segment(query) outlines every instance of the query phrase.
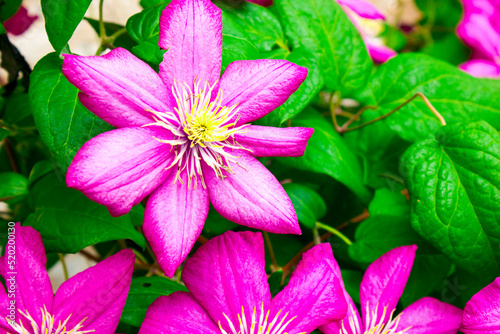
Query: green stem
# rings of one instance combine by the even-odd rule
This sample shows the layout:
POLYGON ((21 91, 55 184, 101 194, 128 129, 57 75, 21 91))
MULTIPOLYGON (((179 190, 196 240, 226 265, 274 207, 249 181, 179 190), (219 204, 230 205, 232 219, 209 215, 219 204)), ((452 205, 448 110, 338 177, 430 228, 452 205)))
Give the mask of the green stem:
POLYGON ((68 280, 69 278, 69 276, 66 264, 64 259, 64 255, 62 253, 58 253, 58 256, 62 265, 63 270, 64 274, 65 280, 68 280))
POLYGON ((319 222, 316 222, 316 228, 320 228, 325 230, 337 236, 341 239, 348 245, 350 246, 352 243, 352 241, 336 229, 332 227, 319 222))
POLYGON ((275 269, 279 268, 279 266, 276 260, 272 245, 271 241, 267 232, 263 231, 264 240, 268 249, 272 265, 274 268, 271 269, 275 269))
POLYGON ((132 249, 132 250, 135 255, 141 262, 145 264, 149 264, 146 258, 139 252, 135 249, 132 249))

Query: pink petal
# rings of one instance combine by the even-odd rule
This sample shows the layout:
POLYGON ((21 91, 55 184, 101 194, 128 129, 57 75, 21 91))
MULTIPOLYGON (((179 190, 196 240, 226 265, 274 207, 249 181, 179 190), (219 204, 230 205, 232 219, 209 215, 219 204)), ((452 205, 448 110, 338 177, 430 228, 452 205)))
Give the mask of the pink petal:
POLYGON ((220 330, 203 308, 190 293, 182 291, 180 292, 175 292, 167 296, 161 296, 154 301, 148 309, 145 319, 140 329, 139 334, 190 334, 197 333, 220 334, 220 330))
POLYGON ((369 42, 370 41, 364 40, 370 55, 374 62, 379 63, 379 64, 384 63, 397 55, 397 52, 390 48, 384 45, 377 44, 369 42))
POLYGON ((221 79, 220 85, 223 95, 222 105, 231 106, 238 104, 239 117, 237 124, 239 125, 254 121, 264 116, 285 102, 291 94, 295 92, 307 76, 307 68, 302 67, 285 60, 265 59, 260 60, 246 60, 236 61, 230 64, 226 69, 221 79))
POLYGON ((7 33, 15 35, 20 35, 26 31, 38 17, 37 15, 30 16, 27 10, 24 6, 20 6, 19 10, 11 17, 4 22, 3 25, 7 33))
POLYGON ((398 329, 401 331, 411 326, 410 332, 413 334, 455 334, 459 330, 462 319, 462 310, 452 305, 440 301, 431 297, 425 297, 416 301, 407 307, 401 314, 398 329))
MULTIPOLYGON (((46 307, 49 311, 52 307, 53 297, 52 287, 46 269, 46 255, 42 239, 39 233, 31 227, 23 227, 17 222, 11 235, 14 236, 14 245, 15 249, 9 247, 9 242, 7 243, 6 254, 3 258, 6 271, 4 275, 8 291, 10 288, 10 282, 14 282, 15 305, 17 309, 30 314, 38 323, 42 320, 40 309, 46 307), (15 259, 9 256, 11 248, 15 250, 15 259)), ((17 312, 15 320, 25 318, 17 312)))
POLYGON ((309 333, 321 326, 331 322, 340 320, 345 316, 347 309, 347 304, 344 296, 342 287, 339 280, 333 271, 327 259, 334 259, 330 244, 321 244, 316 246, 304 254, 302 259, 297 266, 294 271, 287 286, 273 299, 271 315, 275 316, 280 309, 281 311, 279 320, 284 314, 288 313, 288 317, 286 321, 293 317, 297 317, 286 327, 287 331, 291 330, 295 333, 304 332, 309 333))
POLYGON ((392 311, 396 306, 403 292, 412 268, 417 248, 416 245, 398 247, 389 251, 376 260, 369 266, 364 275, 361 284, 360 291, 361 307, 363 318, 363 323, 367 324, 367 303, 370 314, 377 308, 377 319, 382 319, 383 308, 387 307, 387 311, 383 322, 386 323, 389 318, 392 311))
POLYGON ((475 51, 491 59, 500 56, 500 30, 495 25, 495 20, 497 20, 500 13, 497 8, 495 14, 495 7, 490 4, 486 5, 492 8, 480 8, 487 2, 479 1, 475 1, 471 7, 470 5, 465 6, 464 15, 463 19, 457 28, 457 34, 463 41, 475 51), (492 11, 491 13, 484 12, 483 10, 492 11), (483 4, 480 6, 476 5, 478 4, 483 4))
POLYGON ((106 259, 65 281, 60 287, 55 295, 53 311, 57 319, 63 321, 69 317, 67 327, 72 328, 85 318, 83 330, 93 330, 97 333, 113 333, 117 326, 128 294, 132 278, 135 257, 131 249, 126 249, 106 259))
POLYGON ((262 6, 267 7, 272 5, 273 4, 273 0, 245 0, 251 3, 253 3, 262 6))
POLYGON ((125 214, 145 197, 164 182, 172 170, 167 168, 171 163, 171 146, 160 142, 152 137, 168 139, 167 130, 157 127, 148 127, 146 128, 123 128, 110 131, 99 135, 91 139, 78 151, 67 172, 66 181, 68 186, 79 190, 92 200, 100 204, 105 205, 113 216, 119 216, 125 214))
POLYGON ((343 282, 340 268, 333 256, 331 257, 327 257, 326 260, 332 269, 334 273, 339 280, 344 296, 348 305, 348 309, 346 314, 344 318, 340 321, 333 322, 329 324, 320 327, 320 332, 327 334, 337 334, 341 333, 346 334, 359 334, 351 330, 350 321, 354 321, 355 323, 359 324, 359 328, 362 328, 362 325, 359 313, 354 302, 347 292, 343 282), (342 332, 342 328, 344 328, 345 333, 342 332), (344 327, 342 327, 343 323, 344 327))
MULTIPOLYGON (((10 314, 11 310, 13 313, 13 317, 15 317, 15 313, 16 307, 14 299, 11 305, 11 300, 8 295, 3 285, 0 288, 0 333, 2 334, 12 331, 12 327, 10 326, 8 322, 11 318, 7 318, 10 314)), ((4 260, 3 258, 0 258, 0 262, 4 260)))
POLYGON ((250 154, 255 157, 282 156, 295 157, 303 155, 309 139, 315 130, 311 128, 290 127, 288 128, 280 128, 251 125, 244 128, 244 132, 235 134, 234 139, 245 148, 251 150, 250 154))
POLYGON ((500 330, 500 277, 488 285, 473 296, 470 301, 466 304, 463 315, 463 322, 460 331, 466 334, 498 333, 500 330))
MULTIPOLYGON (((200 184, 194 189, 188 189, 188 183, 183 184, 175 180, 177 172, 173 172, 161 187, 152 193, 147 202, 143 227, 144 233, 150 244, 160 266, 169 277, 173 277, 177 268, 186 258, 201 232, 208 213, 210 203, 208 193, 200 184)), ((182 180, 188 180, 185 171, 181 175, 182 180)))
POLYGON ((63 63, 63 73, 72 84, 82 91, 79 96, 83 105, 100 118, 116 127, 124 127, 141 126, 152 122, 151 113, 145 110, 161 112, 169 111, 168 99, 171 94, 167 89, 156 72, 152 68, 125 49, 117 48, 103 56, 93 56, 87 57, 71 55, 65 55, 63 63))
POLYGON ((238 315, 242 313, 243 306, 248 322, 255 307, 259 317, 262 304, 265 310, 268 310, 270 305, 270 293, 265 270, 265 257, 263 239, 260 233, 248 232, 241 232, 237 233, 229 231, 222 235, 215 237, 199 248, 193 256, 187 260, 182 273, 182 278, 189 290, 216 323, 221 322, 223 328, 229 331, 229 327, 223 314, 227 315, 234 325, 239 324, 238 315))
POLYGON ((161 16, 159 42, 160 47, 168 51, 164 55, 164 59, 160 66, 160 75, 167 87, 171 87, 175 80, 192 85, 195 79, 203 85, 207 82, 214 84, 220 77, 222 54, 222 17, 221 10, 214 5, 210 0, 174 0, 166 7, 161 16))
POLYGON ((364 18, 371 19, 380 19, 385 20, 385 16, 371 3, 365 0, 336 0, 340 5, 348 7, 349 9, 353 11, 358 15, 364 18))
POLYGON ((483 78, 500 78, 500 66, 493 62, 494 61, 475 59, 477 60, 471 60, 459 65, 459 68, 473 76, 483 78))
POLYGON ((273 233, 283 233, 300 234, 300 229, 294 208, 288 196, 279 182, 260 162, 243 151, 232 153, 240 157, 236 160, 239 165, 232 164, 234 174, 227 174, 224 179, 218 178, 213 169, 204 164, 203 171, 213 208, 225 218, 239 224, 273 233))

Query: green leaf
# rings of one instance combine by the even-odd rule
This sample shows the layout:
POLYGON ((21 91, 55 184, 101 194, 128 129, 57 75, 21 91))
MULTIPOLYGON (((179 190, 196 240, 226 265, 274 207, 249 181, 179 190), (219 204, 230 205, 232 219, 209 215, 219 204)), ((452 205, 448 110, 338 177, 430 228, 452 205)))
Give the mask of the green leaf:
MULTIPOLYGON (((484 119, 496 128, 500 129, 500 89, 487 84, 485 80, 472 77, 453 66, 443 62, 421 54, 401 54, 382 65, 373 77, 372 84, 373 94, 381 115, 392 110, 410 98, 417 92, 423 93, 448 123, 473 119, 484 119)), ((434 134, 441 126, 439 121, 419 97, 386 119, 387 124, 404 139, 411 141, 433 138, 434 134)))
POLYGON ((110 125, 88 111, 78 100, 78 89, 68 82, 62 73, 62 60, 53 53, 41 59, 35 67, 30 77, 31 81, 29 91, 29 96, 33 110, 34 119, 43 141, 54 155, 57 162, 65 169, 69 166, 74 156, 84 143, 96 135, 112 129, 110 125))
POLYGON ((268 279, 269 288, 271 293, 272 298, 273 297, 279 293, 282 289, 281 284, 283 274, 283 270, 277 270, 270 275, 268 279))
POLYGON ((149 40, 154 37, 157 37, 159 34, 159 22, 161 14, 166 5, 159 5, 144 10, 132 16, 127 20, 126 27, 128 33, 133 40, 138 43, 149 40))
POLYGON ((275 0, 275 6, 281 17, 287 37, 291 40, 294 48, 302 46, 314 55, 317 60, 326 85, 329 90, 341 90, 343 96, 352 96, 360 89, 366 85, 373 66, 364 43, 356 29, 339 5, 335 1, 327 0, 275 0))
POLYGON ((65 1, 41 0, 42 11, 45 21, 45 27, 50 43, 58 54, 64 48, 70 39, 79 23, 81 22, 92 0, 77 0, 65 1))
POLYGON ((212 206, 211 206, 204 225, 203 228, 203 233, 208 234, 214 235, 218 235, 223 233, 229 230, 232 230, 239 226, 239 225, 228 220, 215 211, 212 206))
POLYGON ((6 138, 10 133, 11 132, 7 129, 5 128, 1 128, 0 126, 0 140, 2 140, 6 138))
POLYGON ((12 95, 7 101, 5 105, 4 113, 2 117, 4 121, 8 124, 12 125, 17 124, 32 114, 32 109, 29 98, 27 93, 12 95))
POLYGON ((2 23, 0 23, 0 34, 5 34, 6 32, 6 31, 2 23))
POLYGON ((253 60, 261 58, 259 52, 255 46, 244 38, 237 37, 229 35, 223 34, 222 60, 221 69, 222 73, 230 63, 234 61, 241 60, 253 60))
POLYGON ((140 327, 145 317, 148 308, 153 302, 157 298, 161 296, 166 296, 177 291, 187 291, 186 287, 180 284, 163 277, 152 276, 154 277, 140 277, 132 279, 132 281, 128 296, 120 320, 125 323, 133 326, 140 327))
POLYGON ((277 45, 286 48, 286 44, 283 30, 279 21, 273 13, 267 8, 253 4, 244 2, 241 7, 237 8, 221 5, 222 11, 223 34, 226 34, 247 39, 256 46, 259 51, 270 51, 277 45))
POLYGON ((487 280, 500 276, 499 260, 500 226, 500 174, 497 169, 500 164, 500 137, 497 131, 485 122, 477 122, 452 124, 440 129, 436 135, 436 140, 424 141, 413 145, 405 154, 401 162, 401 166, 406 178, 411 201, 411 221, 413 228, 458 266, 487 280))
POLYGON ((20 174, 12 172, 6 172, 4 173, 0 173, 0 202, 8 201, 19 197, 23 197, 28 194, 28 179, 24 176, 20 174))
POLYGON ((372 262, 390 250, 399 246, 416 244, 420 245, 425 243, 425 240, 417 233, 412 229, 410 221, 410 210, 409 203, 403 194, 391 192, 389 189, 381 189, 376 191, 374 198, 370 204, 368 209, 370 217, 358 225, 355 234, 355 241, 349 248, 349 254, 351 258, 361 263, 368 264, 372 262))
POLYGON ((293 120, 292 125, 302 127, 310 127, 314 128, 314 133, 308 143, 305 153, 302 157, 292 158, 277 158, 282 162, 299 169, 328 175, 342 183, 357 195, 363 202, 367 203, 371 197, 371 193, 363 184, 362 170, 358 161, 354 153, 350 151, 343 140, 330 123, 323 118, 318 112, 312 109, 306 109, 293 120))
POLYGON ((302 48, 297 48, 290 53, 286 54, 286 60, 307 68, 308 70, 308 74, 306 79, 297 90, 288 98, 286 102, 267 115, 261 120, 258 121, 259 124, 274 126, 281 126, 282 123, 295 116, 304 109, 319 92, 324 85, 323 78, 313 57, 311 57, 308 51, 302 48))
MULTIPOLYGON (((0 3, 0 19, 3 23, 4 22, 15 14, 19 9, 21 5, 22 1, 22 0, 5 0, 1 2, 0 3)), ((5 29, 4 28, 2 24, 3 33, 5 33, 5 29)))
MULTIPOLYGON (((117 47, 122 47, 128 50, 132 49, 137 43, 136 43, 127 32, 121 34, 113 41, 113 45, 117 47)), ((114 23, 110 22, 104 22, 105 31, 107 36, 110 36, 125 28, 125 27, 119 24, 114 23)), ((92 27, 99 37, 100 32, 99 21, 94 19, 88 18, 87 17, 83 19, 85 19, 92 27)))
POLYGON ((352 298, 354 302, 360 304, 360 286, 363 276, 363 272, 353 270, 343 269, 341 271, 342 279, 344 283, 346 290, 351 298, 352 298))
POLYGON ((77 190, 66 187, 64 176, 58 171, 46 173, 48 165, 44 163, 37 172, 32 172, 32 177, 38 179, 31 181, 31 188, 29 196, 29 201, 35 212, 28 217, 25 224, 33 227, 41 233, 47 252, 75 253, 90 245, 111 240, 126 239, 131 239, 141 247, 145 247, 145 239, 134 227, 130 214, 115 218, 110 215, 105 207, 90 200, 77 190))
POLYGON ((306 186, 296 183, 283 184, 283 187, 287 193, 291 200, 297 215, 298 220, 308 228, 315 228, 315 223, 326 215, 326 204, 319 194, 306 186))

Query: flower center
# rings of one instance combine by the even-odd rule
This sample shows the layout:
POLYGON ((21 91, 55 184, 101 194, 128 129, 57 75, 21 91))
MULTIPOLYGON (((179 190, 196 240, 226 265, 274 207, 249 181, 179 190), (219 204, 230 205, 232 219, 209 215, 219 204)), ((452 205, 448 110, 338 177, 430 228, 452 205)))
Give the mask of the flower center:
MULTIPOLYGON (((242 309, 241 314, 238 314, 239 323, 237 328, 227 315, 223 313, 223 314, 227 321, 229 326, 229 330, 224 330, 219 320, 219 327, 222 334, 289 334, 285 332, 287 326, 297 317, 288 317, 288 313, 282 315, 282 310, 279 311, 273 319, 269 319, 270 311, 264 312, 264 307, 262 303, 260 316, 258 318, 256 314, 256 307, 254 308, 251 319, 251 323, 248 325, 243 306, 242 309)), ((300 334, 307 334, 305 333, 297 333, 300 334)))
POLYGON ((344 322, 342 322, 342 327, 339 334, 358 333, 369 334, 401 334, 405 333, 411 329, 411 327, 406 328, 402 330, 398 329, 402 313, 401 313, 393 319, 395 308, 391 313, 388 322, 386 323, 383 322, 388 310, 388 306, 384 307, 382 315, 378 318, 378 305, 374 308, 370 310, 368 302, 366 308, 366 312, 367 316, 366 320, 365 329, 363 333, 361 330, 361 325, 359 322, 357 317, 349 317, 349 322, 350 332, 345 327, 344 322))
POLYGON ((195 189, 199 178, 204 188, 206 187, 203 177, 201 161, 204 162, 215 171, 218 178, 225 178, 223 171, 233 174, 231 163, 237 164, 236 160, 238 157, 229 153, 234 149, 243 149, 234 139, 234 134, 242 131, 247 125, 236 126, 238 118, 236 105, 230 107, 222 106, 222 91, 218 90, 215 95, 216 82, 212 87, 207 82, 203 87, 195 80, 192 87, 185 83, 175 82, 172 88, 172 92, 177 104, 174 112, 161 112, 151 111, 156 122, 144 126, 159 126, 168 130, 174 135, 173 139, 154 138, 157 140, 172 145, 175 151, 175 159, 168 168, 177 166, 177 174, 176 181, 185 182, 181 178, 181 172, 185 170, 188 177, 187 182, 190 189, 192 182, 195 189))
POLYGON ((59 319, 57 327, 55 324, 55 319, 54 315, 51 315, 45 307, 40 309, 42 316, 42 325, 37 324, 35 320, 27 311, 23 312, 19 310, 19 313, 26 319, 24 324, 21 318, 18 323, 16 323, 10 319, 6 318, 10 326, 14 329, 15 333, 22 334, 81 334, 94 332, 96 330, 88 330, 82 331, 84 319, 78 323, 74 328, 67 328, 67 323, 70 319, 71 315, 66 318, 62 323, 59 319))

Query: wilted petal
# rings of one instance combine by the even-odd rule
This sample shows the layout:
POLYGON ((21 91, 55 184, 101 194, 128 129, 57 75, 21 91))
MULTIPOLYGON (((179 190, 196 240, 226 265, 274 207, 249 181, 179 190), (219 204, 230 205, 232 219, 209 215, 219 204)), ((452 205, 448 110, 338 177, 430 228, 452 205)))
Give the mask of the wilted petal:
POLYGON ((166 103, 171 95, 156 72, 148 65, 123 48, 117 48, 103 56, 87 56, 65 55, 63 63, 63 73, 72 84, 82 91, 79 96, 82 103, 97 116, 115 127, 126 127, 141 126, 152 122, 153 118, 148 110, 160 112, 170 111, 166 103))
POLYGON ((160 75, 167 87, 171 87, 175 81, 181 82, 192 85, 195 79, 203 85, 208 81, 211 84, 215 83, 220 77, 222 53, 222 17, 221 10, 214 5, 210 0, 173 0, 162 13, 160 20, 159 46, 167 51, 164 55, 164 59, 160 66, 160 75))
POLYGON ((307 68, 302 67, 285 60, 264 59, 262 60, 246 60, 236 61, 229 64, 221 78, 220 87, 222 91, 223 95, 222 105, 231 106, 238 104, 238 108, 240 117, 237 124, 243 124, 251 122, 264 116, 285 102, 291 94, 295 92, 307 76, 307 68))
POLYGON ((452 305, 440 301, 431 297, 424 297, 414 302, 405 309, 400 316, 400 320, 398 330, 402 330, 411 327, 410 333, 414 334, 455 334, 459 330, 462 319, 462 310, 452 305))
MULTIPOLYGON (((172 277, 175 273, 176 268, 184 261, 201 232, 209 210, 209 199, 208 192, 200 184, 194 189, 189 189, 187 182, 181 183, 175 180, 177 174, 173 171, 163 185, 151 194, 147 202, 143 227, 144 233, 150 244, 160 266, 168 277, 172 277)), ((181 179, 187 180, 186 172, 182 172, 181 179)))
MULTIPOLYGON (((40 310, 46 307, 49 311, 52 307, 53 295, 52 288, 49 277, 46 270, 46 255, 42 239, 39 233, 31 227, 23 227, 16 222, 14 232, 10 235, 14 236, 15 258, 14 262, 9 254, 9 242, 7 245, 7 256, 3 257, 5 265, 5 278, 8 289, 13 281, 15 285, 15 305, 17 309, 30 314, 36 321, 41 322, 42 317, 40 310)), ((16 319, 24 318, 17 312, 16 319)))
POLYGON ((167 296, 162 296, 155 300, 148 309, 146 316, 138 334, 191 334, 195 333, 220 334, 220 330, 200 304, 196 301, 190 293, 186 292, 175 292, 167 296))
POLYGON ((459 68, 473 76, 483 78, 500 78, 500 66, 493 62, 494 61, 475 59, 477 60, 471 60, 459 65, 459 68))
POLYGON ((74 328, 80 321, 84 320, 84 330, 93 330, 97 333, 113 333, 117 326, 127 297, 131 282, 135 257, 131 249, 126 249, 106 259, 65 281, 58 290, 54 299, 53 313, 57 319, 63 321, 69 317, 67 328, 74 328))
POLYGON ((287 286, 273 299, 272 304, 271 319, 281 310, 279 319, 288 312, 288 317, 286 321, 293 317, 297 317, 286 327, 287 331, 293 330, 294 334, 303 332, 310 333, 320 326, 331 322, 340 320, 345 316, 347 309, 347 305, 340 282, 326 259, 333 259, 331 247, 329 244, 321 244, 316 246, 304 254, 302 259, 295 269, 287 286))
POLYGON ((118 216, 128 213, 130 209, 164 182, 172 170, 166 168, 171 164, 172 152, 170 144, 162 143, 154 138, 169 139, 167 131, 157 127, 148 127, 146 128, 122 128, 103 133, 91 139, 78 151, 67 172, 66 181, 68 186, 79 190, 92 200, 100 204, 105 205, 113 216, 118 216))
POLYGON ((410 274, 413 264, 417 247, 416 245, 398 247, 389 251, 376 260, 369 266, 364 275, 361 283, 360 292, 361 307, 363 318, 363 322, 367 324, 367 304, 370 312, 378 306, 377 313, 377 319, 382 319, 383 308, 388 308, 383 321, 385 324, 389 318, 392 311, 396 306, 403 292, 410 274))
POLYGON ((500 329, 500 277, 488 285, 473 296, 466 305, 464 310, 462 327, 460 329, 463 333, 468 334, 499 333, 500 329))
POLYGON ((250 154, 255 157, 267 157, 272 156, 293 157, 302 156, 306 148, 309 139, 315 130, 311 128, 292 127, 286 128, 280 128, 250 125, 246 127, 241 133, 236 133, 234 137, 237 142, 247 149, 251 150, 250 154))
POLYGON ((385 19, 385 17, 371 2, 364 0, 336 0, 340 5, 348 7, 349 9, 353 11, 358 15, 365 18, 370 19, 385 19))
POLYGON ((232 152, 241 157, 237 158, 238 165, 232 164, 234 174, 229 174, 223 179, 217 177, 213 169, 204 164, 203 171, 213 207, 225 218, 242 225, 274 233, 285 233, 300 234, 300 229, 294 208, 288 196, 279 182, 259 161, 244 152, 232 152))
POLYGON ((263 238, 260 233, 248 232, 241 232, 237 233, 229 231, 222 235, 215 237, 199 248, 195 254, 186 262, 182 274, 182 278, 189 290, 217 324, 220 320, 223 328, 229 329, 225 316, 226 314, 235 326, 239 324, 238 317, 242 312, 243 307, 248 321, 255 307, 259 312, 262 306, 267 311, 270 305, 270 293, 265 270, 265 258, 263 238))

